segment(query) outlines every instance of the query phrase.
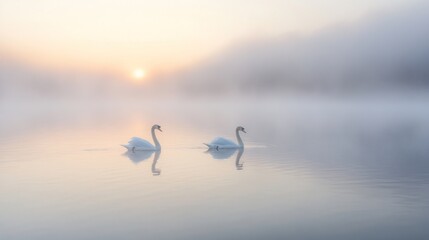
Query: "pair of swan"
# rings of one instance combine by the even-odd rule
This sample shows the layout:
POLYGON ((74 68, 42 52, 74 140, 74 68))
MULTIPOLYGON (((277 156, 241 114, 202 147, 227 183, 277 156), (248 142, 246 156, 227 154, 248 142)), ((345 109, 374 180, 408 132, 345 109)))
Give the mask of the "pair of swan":
MULTIPOLYGON (((144 139, 138 137, 134 137, 129 140, 128 144, 123 145, 128 151, 124 155, 128 156, 128 158, 136 164, 148 158, 155 152, 154 159, 152 165, 152 172, 155 177, 161 174, 161 170, 156 168, 156 164, 159 158, 161 151, 161 146, 156 136, 155 131, 158 130, 162 132, 160 125, 153 125, 151 129, 151 133, 154 145, 148 141, 144 139)), ((242 132, 246 133, 245 129, 239 125, 236 130, 237 143, 225 138, 220 137, 215 138, 212 142, 208 143, 204 143, 209 149, 207 152, 211 154, 213 158, 218 159, 224 159, 228 158, 234 154, 238 149, 239 151, 236 158, 236 166, 237 170, 242 170, 243 164, 239 162, 244 150, 244 146, 243 142, 239 133, 242 132)))
MULTIPOLYGON (((162 148, 156 136, 155 131, 156 130, 162 131, 160 125, 154 124, 151 129, 151 134, 153 139, 154 145, 148 141, 144 139, 138 137, 134 137, 129 140, 128 144, 122 145, 129 151, 158 151, 162 148)), ((246 133, 245 129, 241 126, 237 126, 235 133, 236 132, 237 143, 223 137, 219 137, 215 138, 212 142, 208 143, 203 143, 210 149, 217 149, 215 150, 224 149, 242 149, 244 146, 243 142, 239 133, 242 132, 246 133)))

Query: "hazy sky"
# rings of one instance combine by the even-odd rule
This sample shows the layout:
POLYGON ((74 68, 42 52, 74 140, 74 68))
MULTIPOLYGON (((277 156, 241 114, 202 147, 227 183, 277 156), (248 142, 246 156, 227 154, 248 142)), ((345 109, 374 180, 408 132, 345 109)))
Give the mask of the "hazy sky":
POLYGON ((370 12, 391 8, 397 8, 408 1, 402 0, 292 0, 287 1, 273 0, 260 1, 238 0, 191 0, 173 1, 159 0, 155 1, 131 0, 0 0, 0 54, 10 55, 32 63, 37 63, 56 67, 60 65, 94 69, 103 69, 128 75, 134 68, 143 68, 151 74, 172 70, 191 64, 235 42, 250 38, 269 37, 290 32, 308 33, 335 23, 349 22, 363 17, 370 12))

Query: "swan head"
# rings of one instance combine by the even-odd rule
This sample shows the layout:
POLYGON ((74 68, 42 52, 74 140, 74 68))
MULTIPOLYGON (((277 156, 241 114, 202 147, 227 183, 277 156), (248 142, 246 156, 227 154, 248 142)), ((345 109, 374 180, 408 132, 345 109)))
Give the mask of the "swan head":
POLYGON ((238 126, 236 130, 237 131, 241 131, 245 133, 247 133, 244 128, 245 127, 238 126))
POLYGON ((161 128, 162 127, 156 124, 154 125, 153 125, 152 129, 153 129, 156 130, 154 129, 161 131, 162 132, 161 128))

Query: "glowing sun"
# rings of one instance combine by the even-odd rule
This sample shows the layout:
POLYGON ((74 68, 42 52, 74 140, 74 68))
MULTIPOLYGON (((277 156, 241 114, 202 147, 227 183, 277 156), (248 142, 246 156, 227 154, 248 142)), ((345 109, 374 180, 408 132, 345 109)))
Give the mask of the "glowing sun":
POLYGON ((133 70, 132 75, 134 79, 139 80, 143 79, 146 75, 146 73, 143 69, 137 68, 138 69, 134 69, 134 72, 133 70))

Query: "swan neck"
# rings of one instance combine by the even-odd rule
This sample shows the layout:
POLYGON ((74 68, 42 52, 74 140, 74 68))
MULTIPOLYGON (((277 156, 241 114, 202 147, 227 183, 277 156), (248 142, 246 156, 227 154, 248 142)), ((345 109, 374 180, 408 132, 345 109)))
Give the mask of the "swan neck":
POLYGON ((239 133, 239 131, 237 128, 236 133, 237 141, 240 147, 243 147, 243 142, 239 133))
POLYGON ((157 138, 155 133, 155 129, 153 128, 151 131, 152 136, 153 140, 154 143, 157 150, 159 150, 161 147, 159 142, 157 138))

